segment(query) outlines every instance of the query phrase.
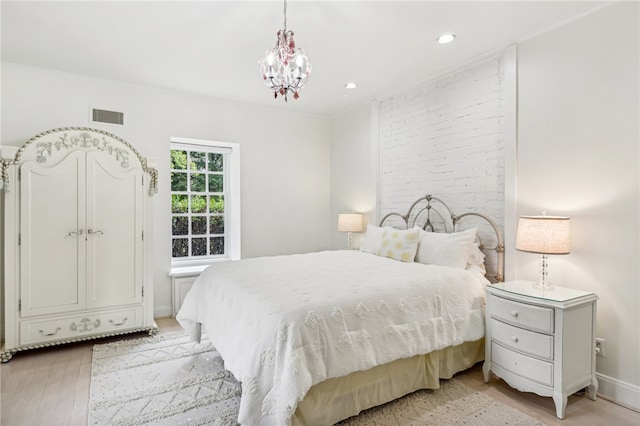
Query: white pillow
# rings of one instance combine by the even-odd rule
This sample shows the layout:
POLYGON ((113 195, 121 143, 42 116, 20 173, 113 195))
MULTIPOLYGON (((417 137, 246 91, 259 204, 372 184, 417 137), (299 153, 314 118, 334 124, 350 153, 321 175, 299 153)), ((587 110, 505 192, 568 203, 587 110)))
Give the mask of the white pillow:
POLYGON ((451 233, 445 233, 427 232, 421 229, 420 234, 417 253, 415 260, 420 263, 454 267, 461 269, 465 269, 471 253, 476 233, 476 228, 471 228, 464 231, 451 233))
POLYGON ((484 262, 486 256, 479 247, 479 243, 475 242, 472 245, 472 247, 467 264, 465 269, 478 268, 484 276, 486 273, 486 268, 484 262))
POLYGON ((383 234, 384 228, 378 227, 367 223, 366 233, 364 235, 363 240, 361 246, 361 251, 374 254, 377 254, 381 243, 383 234))
POLYGON ((410 263, 414 262, 418 243, 420 229, 416 227, 408 230, 399 230, 387 227, 385 227, 384 230, 378 253, 379 256, 387 257, 392 259, 410 263))

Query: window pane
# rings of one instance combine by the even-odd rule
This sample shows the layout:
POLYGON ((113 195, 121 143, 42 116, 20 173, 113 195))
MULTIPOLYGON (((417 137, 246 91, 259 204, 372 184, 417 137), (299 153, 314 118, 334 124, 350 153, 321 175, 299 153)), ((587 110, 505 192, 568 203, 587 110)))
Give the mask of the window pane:
POLYGON ((233 158, 233 154, 226 154, 228 149, 211 144, 212 148, 172 140, 171 147, 170 179, 171 211, 171 231, 172 257, 179 265, 188 264, 193 260, 226 256, 227 221, 229 212, 225 209, 225 198, 231 182, 226 174, 226 163, 229 158, 233 158), (222 148, 225 153, 216 152, 217 148, 222 148))
POLYGON ((187 191, 187 173, 171 172, 171 191, 187 191))
POLYGON ((172 213, 188 213, 188 195, 183 195, 171 194, 172 202, 172 213))
POLYGON ((212 237, 208 240, 210 240, 210 254, 213 255, 223 255, 224 253, 224 237, 212 237))
POLYGON ((205 170, 206 154, 203 152, 192 152, 190 153, 191 157, 191 169, 194 170, 199 170, 197 171, 205 170))
POLYGON ((223 175, 217 174, 210 174, 209 176, 208 174, 209 184, 209 192, 224 192, 223 181, 223 175))
POLYGON ((186 170, 187 158, 187 154, 185 151, 173 150, 171 152, 171 169, 186 170))
POLYGON ((173 239, 173 242, 172 255, 174 258, 179 257, 187 257, 188 255, 188 239, 184 238, 181 238, 177 239, 173 239))
POLYGON ((172 220, 172 235, 188 235, 188 217, 173 217, 172 220))
POLYGON ((206 211, 206 197, 204 196, 197 195, 195 196, 191 196, 191 212, 194 213, 205 213, 206 211))
POLYGON ((206 190, 206 175, 202 174, 192 174, 191 177, 191 191, 198 192, 205 192, 206 190))
POLYGON ((224 213, 224 196, 210 196, 209 199, 210 199, 209 203, 209 212, 212 213, 224 213))
POLYGON ((209 153, 208 156, 209 161, 209 165, 208 170, 211 171, 223 171, 223 154, 209 153))
POLYGON ((208 218, 199 216, 197 217, 192 217, 191 228, 191 232, 193 235, 197 235, 206 234, 207 228, 207 219, 208 218))
POLYGON ((207 239, 205 238, 193 238, 192 241, 192 256, 202 256, 207 255, 207 245, 206 243, 207 239))
POLYGON ((224 232, 224 217, 222 216, 211 216, 210 219, 210 234, 223 234, 224 232))

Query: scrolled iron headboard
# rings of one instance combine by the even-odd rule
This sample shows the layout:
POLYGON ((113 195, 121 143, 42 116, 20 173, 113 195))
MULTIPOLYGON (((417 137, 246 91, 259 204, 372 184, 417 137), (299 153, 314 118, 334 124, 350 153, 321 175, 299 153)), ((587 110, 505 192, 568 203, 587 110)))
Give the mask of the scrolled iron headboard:
POLYGON ((431 195, 427 195, 420 198, 413 203, 405 215, 393 212, 385 215, 379 223, 380 227, 396 219, 401 220, 399 226, 403 226, 407 229, 417 226, 427 231, 451 233, 457 231, 461 220, 465 218, 465 222, 478 228, 476 236, 480 248, 485 254, 485 264, 487 271, 486 277, 493 282, 504 282, 504 240, 502 231, 495 221, 488 216, 474 211, 466 212, 458 215, 445 203, 440 199, 431 195))

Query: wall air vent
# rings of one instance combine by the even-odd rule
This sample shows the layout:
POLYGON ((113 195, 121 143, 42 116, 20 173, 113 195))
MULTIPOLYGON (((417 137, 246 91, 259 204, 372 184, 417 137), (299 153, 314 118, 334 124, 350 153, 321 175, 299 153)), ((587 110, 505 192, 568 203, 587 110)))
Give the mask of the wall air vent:
POLYGON ((113 111, 91 108, 91 121, 94 123, 102 123, 118 125, 124 125, 124 113, 122 112, 113 111))

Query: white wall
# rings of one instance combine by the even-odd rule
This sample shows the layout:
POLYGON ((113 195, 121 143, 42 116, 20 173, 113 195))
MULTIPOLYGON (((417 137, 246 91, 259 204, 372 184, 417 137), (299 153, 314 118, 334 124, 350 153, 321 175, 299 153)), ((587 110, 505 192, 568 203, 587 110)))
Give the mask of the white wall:
MULTIPOLYGON (((632 401, 621 401, 640 409, 640 332, 640 279, 639 140, 639 4, 635 2, 618 2, 576 21, 521 43, 519 47, 518 76, 519 100, 518 185, 518 214, 539 214, 541 210, 571 217, 572 247, 570 255, 550 257, 549 279, 552 283, 595 292, 599 296, 597 336, 605 339, 606 358, 596 358, 602 392, 619 400, 626 395, 636 395, 632 401)), ((516 260, 517 277, 535 280, 538 272, 538 256, 518 252, 516 260)))
POLYGON ((83 126, 96 127, 116 134, 132 144, 145 156, 156 159, 159 171, 159 193, 154 197, 155 289, 155 310, 157 315, 169 315, 171 304, 170 280, 167 275, 170 268, 169 138, 173 136, 240 143, 242 150, 242 257, 247 257, 315 251, 328 248, 330 244, 329 145, 329 119, 165 90, 121 84, 102 80, 2 63, 2 145, 18 146, 39 132, 63 126, 83 126), (89 106, 125 112, 125 127, 89 125, 89 106))
MULTIPOLYGON (((347 245, 347 234, 337 232, 337 217, 340 212, 355 211, 365 213, 367 223, 376 224, 376 170, 372 157, 372 142, 375 138, 372 127, 372 114, 370 105, 362 106, 332 119, 331 126, 331 234, 332 249, 345 249, 347 245)), ((353 234, 353 247, 359 247, 361 235, 353 234)))

